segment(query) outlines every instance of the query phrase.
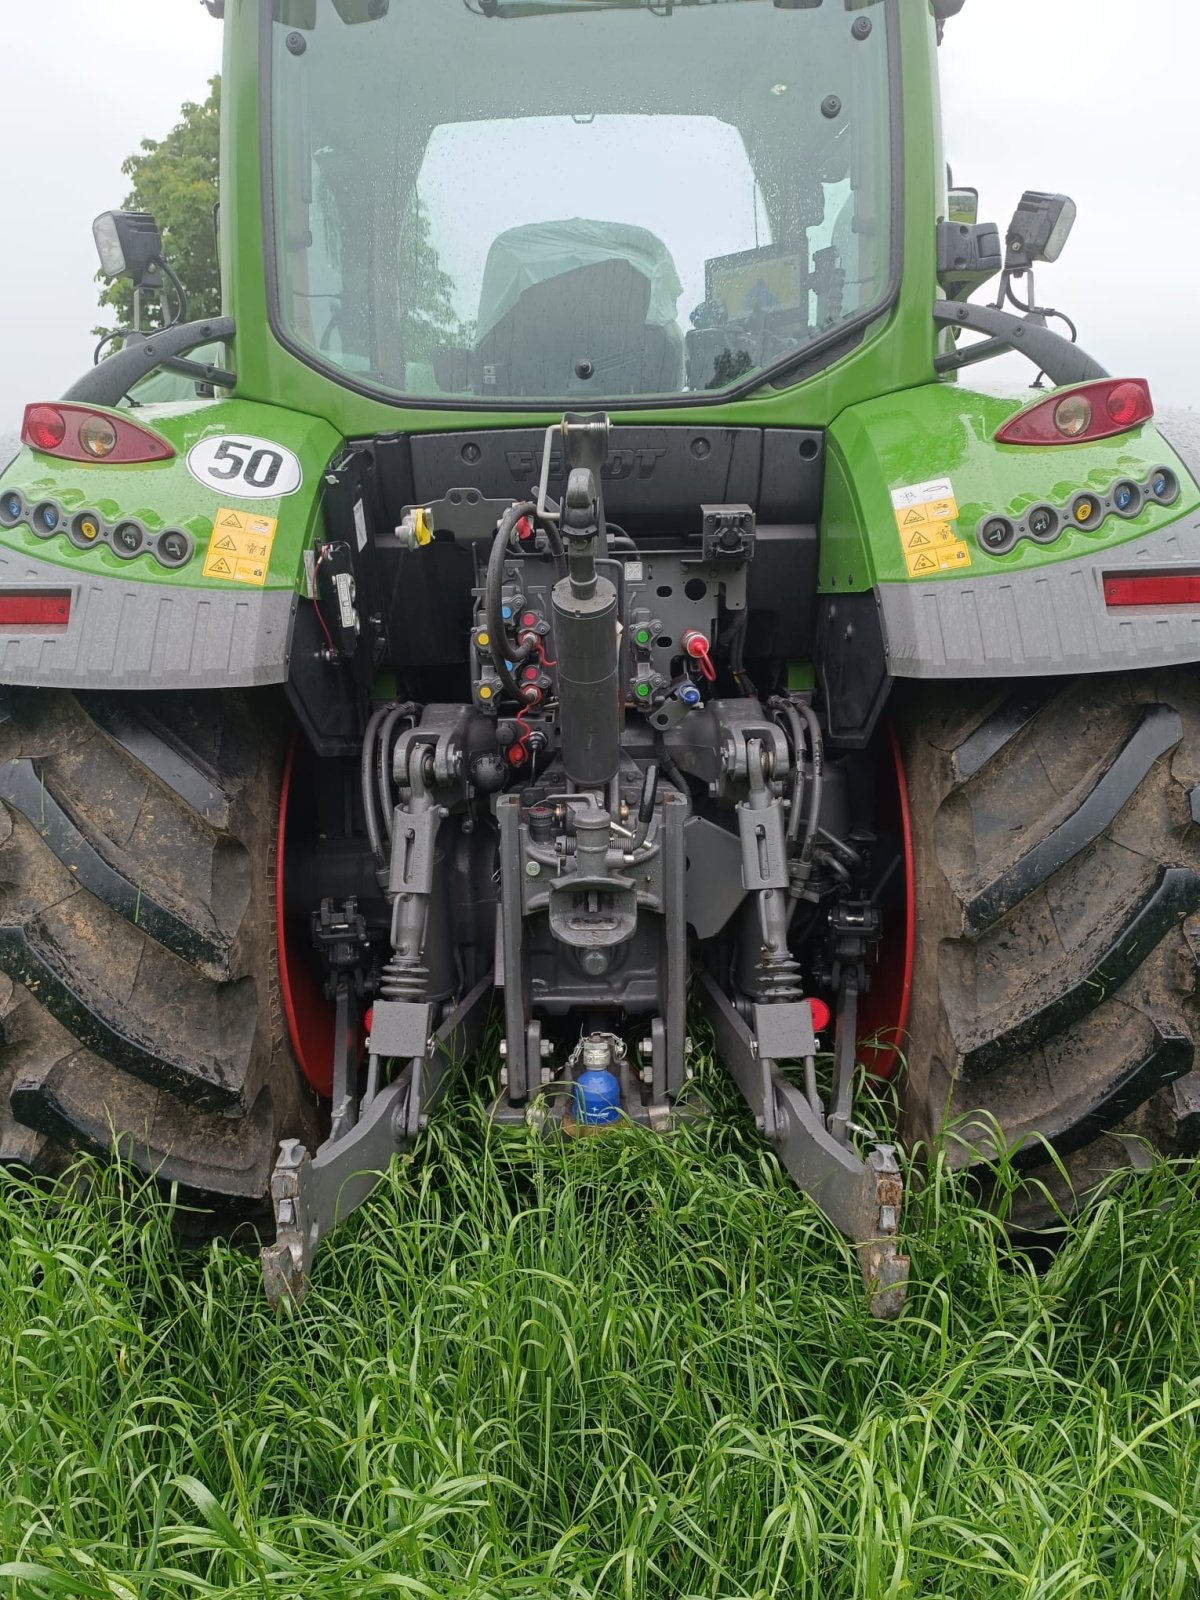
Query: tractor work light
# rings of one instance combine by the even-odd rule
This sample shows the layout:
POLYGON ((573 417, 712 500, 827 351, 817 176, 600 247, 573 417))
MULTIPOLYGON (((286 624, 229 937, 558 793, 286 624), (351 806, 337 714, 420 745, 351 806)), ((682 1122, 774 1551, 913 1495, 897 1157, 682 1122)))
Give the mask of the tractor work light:
POLYGON ((129 277, 136 289, 163 289, 164 281, 161 268, 162 246, 160 231, 154 217, 150 213, 113 211, 101 214, 93 223, 93 232, 103 275, 110 280, 129 277))
POLYGON ((1129 431, 1152 419, 1154 410, 1148 384, 1143 379, 1105 379, 1080 386, 1064 394, 1056 394, 1036 402, 1011 418, 995 434, 996 443, 1043 446, 1094 442, 1129 431))
POLYGON ((161 462, 175 457, 174 447, 155 433, 117 414, 68 403, 33 404, 26 409, 21 434, 21 442, 42 453, 72 461, 123 465, 161 462))
POLYGON ((1066 195, 1026 191, 1021 199, 1007 234, 1006 269, 1016 272, 1027 270, 1038 262, 1052 263, 1058 260, 1074 226, 1077 214, 1076 203, 1066 195))

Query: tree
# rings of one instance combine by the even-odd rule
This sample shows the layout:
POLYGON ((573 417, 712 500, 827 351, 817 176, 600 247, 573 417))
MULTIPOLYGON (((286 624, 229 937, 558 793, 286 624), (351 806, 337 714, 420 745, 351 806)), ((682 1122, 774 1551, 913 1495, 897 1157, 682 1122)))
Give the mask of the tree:
POLYGON ((408 222, 401 236, 399 271, 406 298, 404 313, 404 353, 408 361, 429 361, 438 349, 454 346, 466 346, 474 343, 474 326, 460 321, 453 305, 454 278, 442 269, 439 255, 432 242, 429 214, 419 195, 414 191, 408 222))
MULTIPOLYGON (((132 189, 125 202, 126 209, 153 213, 161 228, 165 253, 188 293, 190 319, 219 316, 222 303, 213 210, 219 195, 220 77, 211 79, 209 98, 202 104, 184 103, 180 122, 162 141, 142 140, 141 151, 124 162, 121 172, 132 181, 132 189)), ((128 278, 105 284, 100 306, 114 309, 120 327, 132 327, 133 289, 128 278)), ((162 326, 161 310, 152 294, 143 298, 143 328, 162 326)))

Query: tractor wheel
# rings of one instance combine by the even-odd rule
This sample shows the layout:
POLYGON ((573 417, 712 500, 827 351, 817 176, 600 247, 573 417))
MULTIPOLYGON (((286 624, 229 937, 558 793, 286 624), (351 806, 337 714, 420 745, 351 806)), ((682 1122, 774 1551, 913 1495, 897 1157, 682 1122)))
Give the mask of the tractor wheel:
MULTIPOLYGON (((1200 1074, 1192 1071, 1200 1008, 1194 988, 1200 929, 1200 674, 1182 672, 924 688, 913 695, 898 717, 912 820, 916 938, 905 1103, 909 1138, 928 1140, 950 1127, 949 1159, 962 1166, 1004 1144, 1061 1204, 1072 1204, 1112 1168, 1143 1160, 1142 1136, 1167 1153, 1193 1153, 1200 1133, 1200 1074), (1046 1147, 1053 1150, 1070 1177, 1064 1184, 1046 1147)), ((1021 1222, 1037 1224, 1051 1215, 1034 1188, 1021 1222)))
POLYGON ((262 1215, 279 1138, 312 1134, 316 1102, 297 1071, 284 1030, 276 945, 274 862, 284 748, 281 709, 267 693, 110 695, 4 689, 0 710, 0 1161, 51 1172, 75 1148, 121 1156, 229 1220, 262 1215))

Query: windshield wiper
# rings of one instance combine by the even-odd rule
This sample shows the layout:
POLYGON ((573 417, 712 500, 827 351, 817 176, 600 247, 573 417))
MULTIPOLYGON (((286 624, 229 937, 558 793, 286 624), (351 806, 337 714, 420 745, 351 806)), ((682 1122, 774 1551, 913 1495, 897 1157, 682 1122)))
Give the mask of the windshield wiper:
MULTIPOLYGON (((659 17, 668 17, 680 7, 703 7, 732 4, 765 3, 765 0, 463 0, 467 10, 476 15, 504 20, 570 14, 577 15, 619 9, 644 11, 659 17)), ((823 0, 770 0, 779 9, 817 9, 823 4, 823 0)))

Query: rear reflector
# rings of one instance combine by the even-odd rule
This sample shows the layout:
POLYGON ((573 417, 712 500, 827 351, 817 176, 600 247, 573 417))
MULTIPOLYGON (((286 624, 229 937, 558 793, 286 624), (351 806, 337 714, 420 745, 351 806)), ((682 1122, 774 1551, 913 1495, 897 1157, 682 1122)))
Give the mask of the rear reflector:
POLYGON ((64 627, 69 623, 71 604, 70 591, 0 591, 0 629, 15 627, 64 627))
POLYGON ((1134 575, 1126 576, 1105 575, 1103 585, 1106 605, 1110 608, 1141 606, 1185 606, 1200 609, 1200 572, 1134 575))

